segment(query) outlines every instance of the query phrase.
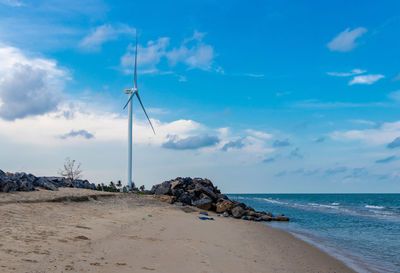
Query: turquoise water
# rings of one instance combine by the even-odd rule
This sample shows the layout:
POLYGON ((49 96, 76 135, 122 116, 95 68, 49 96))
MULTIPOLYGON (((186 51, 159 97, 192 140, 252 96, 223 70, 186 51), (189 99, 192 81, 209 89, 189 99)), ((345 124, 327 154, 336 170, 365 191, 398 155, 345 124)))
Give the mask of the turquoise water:
POLYGON ((290 232, 300 238, 318 246, 333 256, 343 261, 358 272, 400 272, 400 194, 228 194, 230 198, 247 204, 258 210, 269 211, 275 214, 283 213, 291 219, 289 223, 273 222, 267 224, 290 232))

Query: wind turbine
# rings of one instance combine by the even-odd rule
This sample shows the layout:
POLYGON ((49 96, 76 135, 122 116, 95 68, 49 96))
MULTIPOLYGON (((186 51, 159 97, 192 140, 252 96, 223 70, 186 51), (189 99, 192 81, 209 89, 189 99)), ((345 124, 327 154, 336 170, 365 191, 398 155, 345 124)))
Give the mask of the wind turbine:
POLYGON ((132 190, 132 100, 135 94, 147 118, 154 133, 155 135, 155 131, 153 126, 149 118, 141 100, 139 94, 137 86, 137 47, 138 49, 137 43, 138 39, 137 36, 137 32, 136 34, 136 47, 135 52, 134 75, 134 87, 130 89, 125 89, 124 91, 125 93, 130 95, 128 100, 124 107, 122 108, 125 109, 128 105, 128 181, 129 189, 132 190))

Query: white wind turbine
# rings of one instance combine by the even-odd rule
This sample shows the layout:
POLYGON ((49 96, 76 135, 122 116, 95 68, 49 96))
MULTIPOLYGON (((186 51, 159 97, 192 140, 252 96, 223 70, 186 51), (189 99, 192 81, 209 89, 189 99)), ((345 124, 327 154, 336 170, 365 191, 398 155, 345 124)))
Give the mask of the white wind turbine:
POLYGON ((135 53, 134 76, 134 87, 130 89, 125 89, 124 91, 125 93, 130 95, 128 100, 123 109, 125 109, 128 105, 128 162, 128 181, 129 189, 132 190, 132 135, 132 100, 135 94, 147 118, 154 133, 155 135, 155 131, 153 126, 148 116, 141 100, 139 94, 137 86, 137 44, 138 39, 137 36, 137 32, 136 35, 136 45, 135 53))

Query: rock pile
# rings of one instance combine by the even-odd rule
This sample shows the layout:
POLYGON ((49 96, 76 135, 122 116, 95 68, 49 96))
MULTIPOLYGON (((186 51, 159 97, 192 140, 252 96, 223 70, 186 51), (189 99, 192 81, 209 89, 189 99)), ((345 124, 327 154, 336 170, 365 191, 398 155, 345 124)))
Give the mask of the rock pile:
POLYGON ((204 210, 214 211, 226 217, 232 216, 230 217, 239 218, 244 220, 265 221, 289 221, 289 218, 282 215, 279 215, 275 217, 270 212, 256 211, 251 207, 243 203, 231 200, 225 195, 221 193, 219 189, 208 179, 196 178, 184 178, 178 177, 178 178, 155 185, 151 189, 150 193, 153 194, 162 201, 178 205, 188 205, 197 207, 204 210))
POLYGON ((33 191, 36 187, 40 187, 49 190, 56 191, 60 187, 68 187, 89 189, 96 190, 96 185, 86 180, 76 180, 72 182, 65 178, 61 177, 37 177, 32 174, 28 174, 23 172, 11 173, 6 173, 0 170, 0 192, 25 191, 33 191))

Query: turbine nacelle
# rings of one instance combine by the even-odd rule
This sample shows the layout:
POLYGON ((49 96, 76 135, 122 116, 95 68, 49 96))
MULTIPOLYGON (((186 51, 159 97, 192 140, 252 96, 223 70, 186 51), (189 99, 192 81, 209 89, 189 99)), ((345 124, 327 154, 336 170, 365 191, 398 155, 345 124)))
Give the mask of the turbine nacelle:
POLYGON ((130 89, 125 89, 124 92, 126 94, 131 94, 135 92, 136 91, 137 93, 137 88, 132 88, 130 89))

